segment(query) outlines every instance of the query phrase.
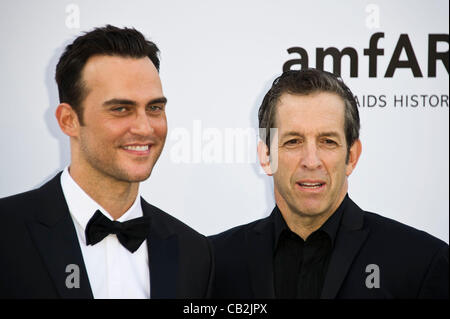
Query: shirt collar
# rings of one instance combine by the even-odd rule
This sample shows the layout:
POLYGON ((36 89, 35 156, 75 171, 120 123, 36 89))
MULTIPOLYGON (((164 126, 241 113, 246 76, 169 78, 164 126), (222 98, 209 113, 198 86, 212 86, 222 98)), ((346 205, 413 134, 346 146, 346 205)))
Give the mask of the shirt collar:
MULTIPOLYGON (((343 212, 346 206, 349 198, 347 193, 340 205, 337 209, 325 222, 316 232, 321 230, 325 232, 331 240, 332 246, 334 246, 335 239, 338 231, 343 212)), ((278 244, 279 239, 283 231, 288 230, 290 231, 277 205, 274 210, 274 246, 274 252, 278 244)))
POLYGON ((337 209, 328 219, 319 229, 321 229, 327 233, 330 237, 332 245, 333 247, 335 242, 335 241, 342 217, 344 211, 349 200, 348 194, 346 194, 346 195, 341 203, 337 209))
POLYGON ((288 230, 289 230, 285 221, 277 205, 276 204, 274 211, 274 249, 273 251, 275 252, 278 245, 279 239, 283 231, 288 230))
MULTIPOLYGON (((70 175, 68 168, 67 166, 61 175, 61 185, 70 213, 76 222, 81 226, 84 231, 88 222, 93 215, 98 210, 104 215, 111 220, 113 220, 112 216, 99 204, 86 193, 74 180, 70 175)), ((138 194, 133 204, 117 221, 123 222, 135 218, 143 216, 142 208, 140 204, 140 194, 138 190, 138 194)))

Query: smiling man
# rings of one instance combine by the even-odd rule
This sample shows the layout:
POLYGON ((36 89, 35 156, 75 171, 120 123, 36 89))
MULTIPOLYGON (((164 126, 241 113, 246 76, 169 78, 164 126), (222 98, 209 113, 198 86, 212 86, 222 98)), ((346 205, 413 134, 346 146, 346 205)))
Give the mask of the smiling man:
POLYGON ((360 123, 357 104, 352 93, 342 81, 331 73, 309 69, 298 71, 287 71, 276 79, 265 97, 259 110, 259 123, 263 133, 276 128, 276 134, 268 135, 258 145, 260 163, 267 175, 273 176, 276 206, 269 217, 227 231, 212 237, 215 252, 216 268, 213 296, 219 298, 296 298, 307 299, 326 298, 448 298, 448 244, 426 233, 373 213, 363 211, 348 196, 348 178, 356 166, 362 150, 359 134, 360 123))
POLYGON ((57 66, 56 73, 60 102, 55 114, 61 130, 70 138, 71 162, 66 169, 40 188, 0 200, 0 216, 2 227, 0 234, 0 297, 7 298, 202 298, 210 296, 213 262, 210 245, 207 239, 176 219, 146 202, 139 194, 139 183, 148 178, 163 149, 167 133, 166 104, 158 71, 159 67, 158 47, 134 29, 105 26, 82 35, 66 48, 57 66))

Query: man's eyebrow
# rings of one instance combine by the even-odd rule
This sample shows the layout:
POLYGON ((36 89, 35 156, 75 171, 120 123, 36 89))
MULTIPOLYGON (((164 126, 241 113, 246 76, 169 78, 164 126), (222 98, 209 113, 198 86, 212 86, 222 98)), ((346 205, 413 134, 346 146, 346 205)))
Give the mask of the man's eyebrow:
POLYGON ((331 132, 323 132, 319 134, 319 137, 335 137, 339 138, 341 137, 340 134, 334 131, 329 131, 331 132))
POLYGON ((282 138, 290 136, 294 136, 301 137, 304 135, 300 133, 295 131, 287 131, 289 132, 285 132, 281 137, 282 138))
POLYGON ((147 105, 154 104, 166 104, 167 102, 167 98, 165 97, 160 97, 155 99, 154 99, 148 102, 147 105))
POLYGON ((103 103, 103 106, 123 105, 136 105, 136 102, 131 100, 126 99, 114 98, 109 100, 108 100, 103 103))
MULTIPOLYGON (((111 98, 113 99, 108 100, 103 103, 103 106, 123 105, 128 105, 135 106, 137 105, 136 101, 131 100, 127 99, 115 98, 111 98)), ((167 102, 167 98, 165 97, 160 97, 149 101, 147 104, 147 105, 154 104, 166 104, 167 102)))
MULTIPOLYGON (((334 131, 331 131, 327 132, 322 132, 318 134, 318 137, 327 137, 325 136, 331 137, 335 137, 339 138, 341 137, 339 133, 334 131)), ((305 135, 296 131, 289 131, 287 132, 286 132, 281 136, 282 138, 294 136, 297 137, 302 137, 305 135)))

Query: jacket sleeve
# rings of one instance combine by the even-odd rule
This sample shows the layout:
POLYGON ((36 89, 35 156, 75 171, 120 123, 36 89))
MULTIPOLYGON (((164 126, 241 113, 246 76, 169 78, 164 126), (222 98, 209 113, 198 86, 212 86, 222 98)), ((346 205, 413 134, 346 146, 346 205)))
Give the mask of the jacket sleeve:
POLYGON ((429 299, 449 299, 449 246, 445 245, 439 249, 434 256, 430 264, 430 266, 423 280, 419 293, 418 298, 429 299))

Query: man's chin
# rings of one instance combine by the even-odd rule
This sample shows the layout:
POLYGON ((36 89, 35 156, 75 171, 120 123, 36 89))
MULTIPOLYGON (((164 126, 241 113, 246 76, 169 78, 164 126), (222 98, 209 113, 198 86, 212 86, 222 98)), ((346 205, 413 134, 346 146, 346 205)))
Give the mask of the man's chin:
POLYGON ((297 212, 299 215, 312 217, 321 215, 323 213, 323 209, 321 205, 314 203, 315 204, 311 203, 310 205, 305 205, 305 203, 301 203, 303 204, 297 205, 297 212))
POLYGON ((117 171, 113 174, 112 174, 116 179, 124 182, 135 183, 142 182, 146 180, 150 177, 152 169, 149 169, 141 172, 131 171, 117 171))
POLYGON ((133 174, 128 177, 128 181, 131 182, 142 182, 146 180, 150 177, 151 173, 151 171, 146 173, 140 174, 133 174))

